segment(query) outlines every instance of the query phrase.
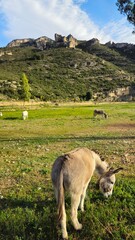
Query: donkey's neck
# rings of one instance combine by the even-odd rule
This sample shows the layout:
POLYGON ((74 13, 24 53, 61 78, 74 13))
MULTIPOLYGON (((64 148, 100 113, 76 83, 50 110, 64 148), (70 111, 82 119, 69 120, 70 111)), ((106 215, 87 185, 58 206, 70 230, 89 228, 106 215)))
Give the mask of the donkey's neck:
POLYGON ((96 171, 100 176, 104 174, 107 170, 108 164, 104 161, 101 160, 99 156, 99 155, 96 154, 95 157, 95 162, 96 164, 95 169, 96 171))

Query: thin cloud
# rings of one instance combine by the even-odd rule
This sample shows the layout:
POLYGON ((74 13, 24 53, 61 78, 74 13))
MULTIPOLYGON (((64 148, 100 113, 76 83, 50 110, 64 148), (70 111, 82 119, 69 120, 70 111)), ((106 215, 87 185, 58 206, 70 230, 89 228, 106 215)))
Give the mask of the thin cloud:
POLYGON ((127 23, 127 20, 124 18, 120 19, 122 20, 117 21, 113 21, 109 22, 102 30, 107 36, 110 31, 110 36, 109 36, 111 40, 112 41, 117 42, 121 43, 119 42, 124 42, 135 43, 135 36, 133 33, 132 35, 133 28, 131 24, 130 27, 127 23))
POLYGON ((135 43, 135 40, 131 33, 133 28, 126 27, 126 31, 124 28, 126 24, 122 22, 123 23, 109 23, 101 29, 97 26, 81 8, 81 4, 87 0, 39 0, 0 0, 0 13, 4 14, 6 21, 6 27, 4 33, 7 37, 11 40, 18 38, 37 38, 41 36, 46 36, 54 39, 54 34, 57 33, 62 35, 66 35, 71 34, 79 40, 82 39, 88 40, 92 38, 97 38, 103 43, 111 40, 115 41, 123 42, 127 37, 127 41, 135 43), (123 30, 120 30, 120 27, 122 27, 123 30))

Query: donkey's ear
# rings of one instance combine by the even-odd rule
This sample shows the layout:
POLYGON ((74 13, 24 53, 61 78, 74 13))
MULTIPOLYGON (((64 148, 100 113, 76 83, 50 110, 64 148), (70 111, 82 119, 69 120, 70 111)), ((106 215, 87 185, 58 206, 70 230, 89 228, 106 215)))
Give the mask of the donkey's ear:
POLYGON ((113 167, 109 168, 107 172, 105 174, 106 177, 109 177, 114 174, 114 170, 115 171, 113 167))
POLYGON ((121 167, 119 168, 118 168, 114 170, 113 169, 113 174, 117 173, 122 170, 124 169, 121 167))
POLYGON ((108 177, 114 174, 120 172, 118 171, 123 170, 123 168, 121 167, 116 169, 115 170, 112 166, 105 175, 108 177))
POLYGON ((109 167, 109 172, 115 171, 114 170, 114 168, 113 167, 109 167))

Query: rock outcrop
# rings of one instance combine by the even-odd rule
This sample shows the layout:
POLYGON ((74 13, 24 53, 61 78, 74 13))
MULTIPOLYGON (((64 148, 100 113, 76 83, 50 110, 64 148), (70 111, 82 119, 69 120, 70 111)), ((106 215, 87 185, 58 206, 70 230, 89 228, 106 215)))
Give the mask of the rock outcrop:
POLYGON ((110 101, 134 101, 135 99, 135 88, 133 86, 131 87, 132 86, 128 87, 118 88, 108 94, 107 100, 110 101))
POLYGON ((17 47, 30 46, 34 46, 42 50, 52 46, 54 42, 53 40, 45 36, 41 36, 43 37, 40 37, 36 39, 27 38, 23 39, 17 39, 10 42, 7 46, 8 47, 17 47))
POLYGON ((61 47, 65 46, 63 47, 75 48, 76 47, 78 43, 77 39, 75 39, 70 33, 67 37, 57 34, 56 32, 55 35, 55 39, 56 47, 61 47))
POLYGON ((18 39, 11 41, 9 44, 8 43, 6 47, 15 47, 26 46, 30 46, 34 44, 34 39, 29 38, 26 38, 22 39, 18 39))
POLYGON ((44 36, 37 38, 34 42, 35 46, 39 49, 42 50, 47 49, 53 46, 54 42, 53 40, 45 36, 44 36))
POLYGON ((23 39, 17 39, 10 42, 7 46, 8 47, 15 47, 30 46, 34 46, 41 50, 47 49, 53 47, 64 47, 75 48, 78 43, 77 41, 71 34, 66 37, 67 36, 62 36, 56 33, 55 36, 55 40, 53 40, 45 36, 40 37, 36 39, 27 38, 23 39))
POLYGON ((5 55, 12 56, 13 55, 11 51, 1 51, 0 53, 0 57, 4 56, 5 55))
POLYGON ((92 39, 86 42, 86 46, 91 46, 96 44, 100 44, 99 40, 95 38, 92 39))
POLYGON ((71 35, 71 34, 67 36, 68 47, 71 48, 75 48, 76 47, 78 43, 76 39, 71 35))
POLYGON ((134 44, 124 43, 115 43, 110 41, 108 42, 104 45, 111 48, 115 48, 120 49, 125 48, 126 50, 126 48, 130 49, 134 47, 135 45, 134 44))
POLYGON ((98 39, 94 38, 92 39, 91 39, 87 41, 79 41, 78 46, 78 48, 85 50, 89 50, 93 47, 92 46, 96 45, 100 45, 100 43, 98 39))
MULTIPOLYGON (((36 39, 31 38, 17 39, 10 42, 6 47, 17 47, 30 46, 34 46, 41 50, 42 50, 54 47, 63 47, 74 48, 78 45, 79 48, 91 48, 91 46, 100 44, 99 40, 95 38, 91 39, 87 41, 79 41, 70 34, 66 37, 59 34, 55 33, 54 37, 55 39, 53 40, 45 36, 40 37, 36 39)), ((110 41, 105 44, 102 44, 110 48, 118 49, 119 51, 124 49, 124 52, 128 51, 132 52, 131 53, 135 51, 135 46, 134 44, 122 43, 115 43, 110 41)))

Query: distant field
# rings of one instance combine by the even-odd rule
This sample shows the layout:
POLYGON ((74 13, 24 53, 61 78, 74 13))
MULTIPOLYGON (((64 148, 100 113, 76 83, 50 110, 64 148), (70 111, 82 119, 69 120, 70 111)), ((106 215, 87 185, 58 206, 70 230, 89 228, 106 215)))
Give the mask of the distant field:
POLYGON ((105 104, 89 104, 85 105, 81 104, 47 105, 25 106, 29 113, 29 119, 25 121, 22 120, 21 115, 24 106, 18 105, 6 106, 0 105, 0 111, 4 112, 0 120, 0 240, 55 240, 60 239, 61 235, 57 223, 56 213, 57 211, 50 176, 51 167, 56 157, 63 153, 79 147, 87 147, 99 153, 102 159, 105 159, 111 166, 118 167, 122 166, 125 169, 118 174, 113 196, 108 199, 104 199, 96 187, 97 176, 94 176, 87 191, 87 198, 85 204, 85 213, 78 212, 80 221, 83 225, 82 231, 78 232, 73 229, 70 218, 70 199, 66 196, 66 204, 68 219, 68 231, 70 240, 130 240, 135 239, 135 174, 135 103, 107 103, 105 104), (93 109, 104 109, 110 118, 106 119, 99 116, 93 119, 93 109))

